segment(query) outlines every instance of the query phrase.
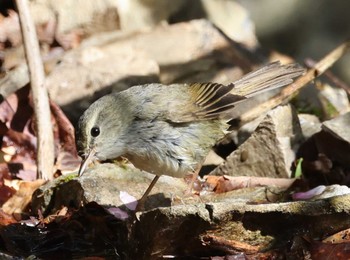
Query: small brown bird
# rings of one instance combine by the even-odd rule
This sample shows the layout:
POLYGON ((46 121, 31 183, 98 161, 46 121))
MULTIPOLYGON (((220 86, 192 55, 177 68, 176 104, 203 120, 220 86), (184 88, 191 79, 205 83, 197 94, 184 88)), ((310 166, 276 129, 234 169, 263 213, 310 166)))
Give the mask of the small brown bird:
POLYGON ((187 174, 198 172, 207 154, 217 141, 223 138, 228 127, 227 121, 230 117, 230 113, 236 104, 245 100, 266 90, 282 87, 292 82, 294 78, 303 74, 304 70, 296 64, 282 65, 278 62, 274 62, 256 71, 249 73, 239 80, 226 86, 214 83, 175 84, 166 86, 161 84, 151 84, 135 86, 121 92, 107 95, 94 102, 84 113, 79 120, 76 132, 76 143, 79 154, 83 159, 78 175, 82 175, 87 165, 94 160, 100 160, 113 159, 121 156, 125 157, 138 168, 156 175, 143 197, 141 201, 147 196, 158 179, 163 174, 175 177, 183 177, 187 174))

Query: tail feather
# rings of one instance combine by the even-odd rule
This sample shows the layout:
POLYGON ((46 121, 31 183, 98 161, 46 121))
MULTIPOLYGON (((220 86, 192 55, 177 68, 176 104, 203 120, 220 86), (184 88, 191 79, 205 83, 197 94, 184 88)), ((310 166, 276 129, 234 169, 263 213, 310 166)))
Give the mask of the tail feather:
POLYGON ((305 69, 295 63, 285 65, 281 65, 279 61, 270 63, 270 64, 248 74, 233 83, 234 87, 231 92, 231 94, 238 95, 246 96, 248 98, 261 93, 265 91, 275 89, 289 84, 293 82, 293 78, 297 77, 301 75, 305 72, 305 69))

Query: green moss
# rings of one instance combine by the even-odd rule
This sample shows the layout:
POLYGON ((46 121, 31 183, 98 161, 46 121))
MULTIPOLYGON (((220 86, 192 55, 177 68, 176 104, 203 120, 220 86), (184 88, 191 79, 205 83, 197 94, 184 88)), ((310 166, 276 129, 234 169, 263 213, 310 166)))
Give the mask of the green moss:
POLYGON ((76 172, 73 173, 65 175, 62 176, 57 179, 57 184, 61 184, 66 183, 78 177, 78 173, 76 172))
POLYGON ((325 110, 326 116, 326 117, 330 119, 331 118, 333 118, 339 115, 339 113, 335 107, 334 108, 333 104, 328 101, 325 100, 323 105, 325 110))

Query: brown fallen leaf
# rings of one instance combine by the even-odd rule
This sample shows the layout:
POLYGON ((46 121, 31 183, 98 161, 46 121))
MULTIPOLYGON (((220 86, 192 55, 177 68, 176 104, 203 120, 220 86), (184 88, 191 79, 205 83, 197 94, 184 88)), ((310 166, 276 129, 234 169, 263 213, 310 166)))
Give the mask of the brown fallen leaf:
POLYGON ((41 212, 38 212, 39 217, 39 221, 40 225, 48 224, 52 222, 58 218, 66 217, 68 212, 68 208, 67 207, 63 207, 55 213, 50 215, 45 218, 43 216, 41 212))
POLYGON ((11 215, 6 213, 2 210, 0 208, 0 226, 5 226, 9 224, 16 223, 17 223, 17 220, 11 215))
POLYGON ((55 142, 58 149, 57 153, 56 160, 55 168, 64 174, 65 173, 71 172, 78 169, 81 161, 77 153, 75 143, 74 127, 59 106, 50 99, 50 106, 51 112, 55 121, 55 142))
POLYGON ((3 168, 4 172, 8 169, 12 176, 20 177, 19 174, 21 170, 21 175, 26 180, 31 180, 36 179, 36 165, 35 161, 36 139, 33 133, 32 126, 32 122, 33 110, 30 105, 29 98, 29 88, 22 88, 15 93, 9 96, 5 101, 0 104, 0 118, 2 127, 1 136, 2 139, 1 150, 6 153, 7 168, 3 168))
POLYGON ((2 209, 6 214, 20 213, 25 209, 31 200, 33 192, 39 187, 45 183, 46 181, 42 179, 38 179, 38 180, 30 182, 22 181, 20 181, 18 190, 17 191, 7 202, 3 204, 2 209))
MULTIPOLYGON (((13 175, 26 181, 32 181, 36 179, 36 144, 37 140, 33 126, 33 113, 31 97, 28 87, 24 87, 8 97, 4 102, 0 103, 0 138, 2 138, 1 153, 2 151, 4 160, 8 166, 0 168, 0 173, 9 180, 13 175)), ((59 174, 75 171, 79 166, 81 160, 78 156, 75 147, 74 128, 59 106, 50 100, 51 118, 52 123, 54 126, 54 135, 56 163, 55 168, 59 174)))
POLYGON ((346 260, 350 259, 350 254, 349 245, 348 243, 344 243, 334 244, 317 242, 313 242, 310 247, 310 251, 311 255, 310 259, 319 259, 317 260, 328 259, 346 260))
POLYGON ((334 244, 345 243, 343 242, 349 243, 350 241, 350 229, 346 229, 332 235, 322 240, 323 243, 329 243, 334 244))
POLYGON ((9 186, 5 183, 7 181, 4 179, 4 175, 3 175, 1 176, 0 177, 0 205, 2 205, 10 198, 15 194, 16 190, 13 188, 9 186))

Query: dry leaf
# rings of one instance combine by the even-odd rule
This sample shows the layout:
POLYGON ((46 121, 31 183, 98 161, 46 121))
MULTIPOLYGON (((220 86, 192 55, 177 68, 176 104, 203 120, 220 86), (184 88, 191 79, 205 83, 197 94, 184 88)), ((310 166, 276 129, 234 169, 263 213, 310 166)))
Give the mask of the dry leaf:
POLYGON ((2 209, 6 214, 20 213, 25 209, 31 200, 32 196, 32 195, 36 189, 45 183, 47 181, 40 179, 37 180, 32 182, 29 182, 23 181, 19 184, 19 188, 17 192, 4 204, 3 204, 2 209))
POLYGON ((205 177, 205 186, 209 187, 209 188, 217 193, 221 193, 230 191, 238 189, 252 187, 271 186, 276 187, 283 188, 287 189, 294 183, 295 179, 279 178, 257 177, 241 176, 237 177, 227 176, 211 176, 209 175, 205 177))
POLYGON ((326 243, 330 243, 335 244, 347 242, 348 244, 350 241, 350 229, 346 229, 339 232, 328 237, 321 242, 326 243))

